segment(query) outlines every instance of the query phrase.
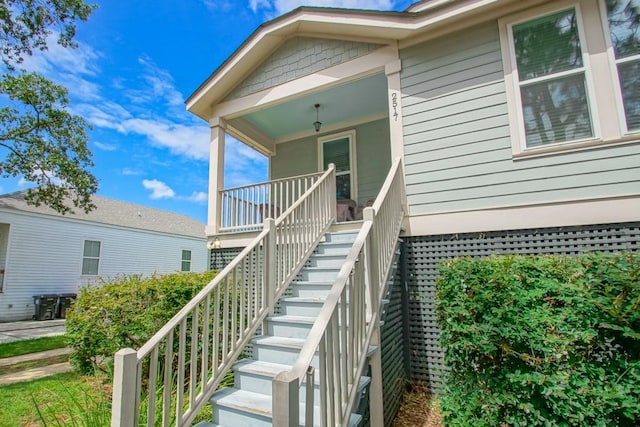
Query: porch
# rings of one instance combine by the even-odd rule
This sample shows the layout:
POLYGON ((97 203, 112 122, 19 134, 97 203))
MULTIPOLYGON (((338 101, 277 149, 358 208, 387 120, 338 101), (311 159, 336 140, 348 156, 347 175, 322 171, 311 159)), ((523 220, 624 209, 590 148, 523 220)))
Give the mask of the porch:
POLYGON ((266 218, 276 218, 287 210, 328 168, 331 163, 335 165, 336 224, 334 230, 357 229, 357 223, 362 220, 364 208, 372 205, 391 166, 392 155, 398 152, 399 138, 393 137, 398 119, 388 101, 389 91, 389 77, 379 70, 375 73, 314 89, 305 94, 286 97, 265 105, 245 106, 233 99, 221 104, 220 111, 229 113, 210 120, 212 134, 211 139, 209 210, 207 232, 209 248, 243 247, 258 235, 266 218), (231 177, 225 175, 225 162, 234 161, 225 157, 225 147, 229 138, 233 138, 266 156, 268 160, 268 181, 231 186, 224 182, 231 177))

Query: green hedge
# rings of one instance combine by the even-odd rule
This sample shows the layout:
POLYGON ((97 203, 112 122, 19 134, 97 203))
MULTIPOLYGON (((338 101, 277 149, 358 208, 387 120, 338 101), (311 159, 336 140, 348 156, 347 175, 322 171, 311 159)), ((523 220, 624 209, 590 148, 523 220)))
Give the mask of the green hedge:
POLYGON ((589 254, 578 258, 554 256, 529 257, 517 256, 495 256, 483 259, 460 259, 444 262, 440 267, 436 308, 441 334, 440 343, 445 348, 446 384, 441 403, 446 426, 569 426, 582 425, 605 426, 640 426, 640 254, 603 255, 589 254))
POLYGON ((215 271, 203 273, 180 273, 144 278, 140 276, 124 276, 99 285, 82 288, 74 305, 67 313, 66 330, 69 343, 73 350, 71 360, 75 369, 83 373, 92 373, 96 368, 108 372, 112 371, 112 359, 115 352, 122 348, 139 348, 208 283, 215 277, 215 271))

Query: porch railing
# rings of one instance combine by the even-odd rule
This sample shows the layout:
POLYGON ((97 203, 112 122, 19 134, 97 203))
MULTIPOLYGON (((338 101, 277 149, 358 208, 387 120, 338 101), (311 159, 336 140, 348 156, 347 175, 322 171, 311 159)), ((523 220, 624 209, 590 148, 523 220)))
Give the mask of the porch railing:
POLYGON ((231 188, 220 191, 219 196, 221 200, 220 232, 234 232, 259 230, 266 218, 276 218, 285 211, 307 191, 324 173, 319 173, 304 175, 249 185, 231 188))
MULTIPOLYGON (((112 405, 112 427, 145 425, 150 426, 188 426, 211 396, 226 373, 267 315, 273 312, 275 302, 304 263, 335 219, 335 167, 330 165, 329 170, 313 178, 314 182, 275 220, 266 220, 262 232, 200 292, 147 342, 139 350, 123 349, 115 354, 114 386, 112 405)), ((288 192, 290 198, 296 192, 288 192)))
POLYGON ((344 426, 348 424, 352 409, 357 395, 359 380, 366 365, 370 342, 379 325, 379 312, 382 293, 390 270, 403 217, 404 183, 401 159, 396 159, 373 206, 365 209, 363 225, 314 324, 296 362, 290 371, 281 372, 273 381, 273 406, 273 426, 299 426, 299 395, 301 386, 306 380, 307 389, 304 419, 304 425, 314 425, 314 406, 313 393, 309 392, 315 373, 312 363, 313 357, 318 356, 320 391, 320 426, 344 426))

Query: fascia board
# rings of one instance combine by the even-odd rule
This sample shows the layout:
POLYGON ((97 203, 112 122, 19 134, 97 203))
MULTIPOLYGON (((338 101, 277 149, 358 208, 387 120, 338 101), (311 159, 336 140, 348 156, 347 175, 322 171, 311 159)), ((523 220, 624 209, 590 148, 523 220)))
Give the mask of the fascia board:
POLYGON ((260 26, 186 101, 187 110, 208 121, 212 113, 214 104, 220 101, 237 83, 241 81, 260 63, 287 39, 296 34, 309 33, 348 37, 374 37, 378 39, 400 41, 427 31, 431 27, 438 27, 451 20, 479 12, 484 9, 512 2, 515 0, 470 0, 452 2, 449 8, 445 6, 419 13, 397 12, 363 11, 323 8, 299 8, 283 16, 260 26))

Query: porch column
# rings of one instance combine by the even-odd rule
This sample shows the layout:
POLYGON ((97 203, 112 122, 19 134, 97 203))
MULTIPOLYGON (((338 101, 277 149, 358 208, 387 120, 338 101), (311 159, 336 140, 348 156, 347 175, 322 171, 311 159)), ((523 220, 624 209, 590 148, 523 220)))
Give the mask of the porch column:
MULTIPOLYGON (((390 126, 391 160, 392 164, 398 157, 402 158, 402 175, 406 176, 404 168, 404 153, 403 130, 402 103, 401 78, 400 74, 402 67, 401 60, 397 59, 385 65, 385 73, 387 77, 388 89, 389 121, 390 126)), ((405 215, 408 215, 408 205, 406 195, 406 189, 404 189, 402 196, 402 202, 405 215)))
POLYGON ((221 215, 222 201, 218 194, 224 187, 224 157, 225 137, 226 123, 221 117, 214 117, 209 122, 211 130, 209 174, 208 222, 206 228, 206 233, 208 236, 218 234, 221 224, 221 215))
POLYGON ((404 156, 403 137, 401 94, 401 82, 400 78, 401 64, 401 59, 396 60, 385 65, 385 73, 387 77, 388 89, 388 97, 390 128, 391 153, 392 163, 395 158, 404 156))

